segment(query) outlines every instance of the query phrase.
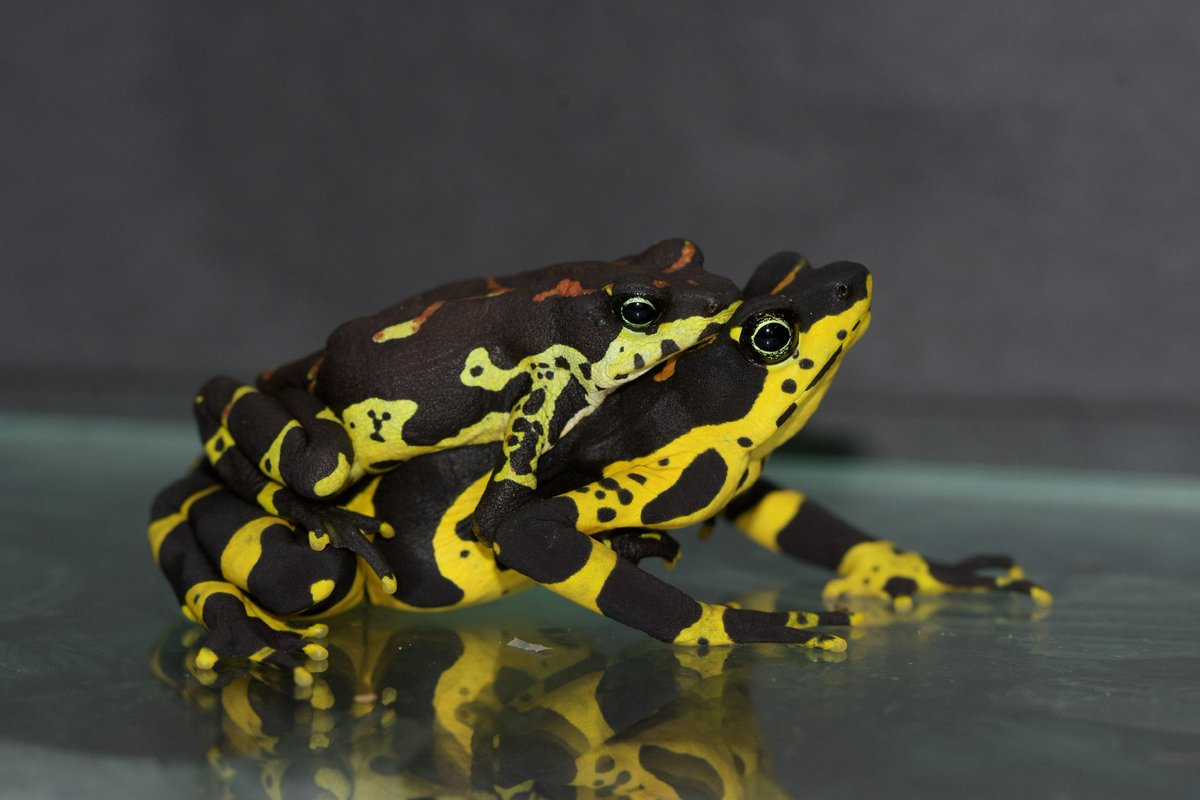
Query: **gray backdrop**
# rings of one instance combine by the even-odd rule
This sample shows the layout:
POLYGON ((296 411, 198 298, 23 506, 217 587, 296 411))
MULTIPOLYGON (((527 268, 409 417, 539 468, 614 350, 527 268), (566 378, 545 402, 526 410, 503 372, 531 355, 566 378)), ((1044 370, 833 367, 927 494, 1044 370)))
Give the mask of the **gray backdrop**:
POLYGON ((1187 471, 1200 467, 1196 302, 1200 295, 1200 13, 1193 2, 923 2, 899 3, 161 3, 5 3, 0 14, 0 366, 2 407, 189 417, 192 389, 218 370, 243 376, 316 348, 332 325, 445 279, 578 258, 616 256, 671 235, 695 239, 711 267, 741 281, 761 258, 779 249, 801 249, 817 262, 854 258, 873 268, 877 295, 872 331, 851 355, 806 439, 809 445, 893 457, 1187 471))

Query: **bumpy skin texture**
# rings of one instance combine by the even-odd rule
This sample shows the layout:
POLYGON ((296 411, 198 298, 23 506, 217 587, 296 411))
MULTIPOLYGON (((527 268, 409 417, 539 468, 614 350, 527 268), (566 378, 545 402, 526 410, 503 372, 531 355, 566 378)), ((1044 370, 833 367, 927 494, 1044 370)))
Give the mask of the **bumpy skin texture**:
MULTIPOLYGON (((160 563, 186 606, 195 577, 163 560, 162 553, 206 548, 211 562, 257 564, 230 581, 253 602, 290 614, 339 610, 364 591, 371 602, 408 610, 433 610, 480 603, 537 583, 583 606, 669 642, 694 645, 785 641, 832 651, 846 647, 842 638, 810 631, 813 626, 847 624, 851 616, 841 612, 759 612, 698 601, 636 566, 641 557, 675 558, 677 547, 665 532, 726 513, 754 541, 773 550, 840 570, 850 580, 837 594, 883 593, 905 598, 915 591, 1004 589, 1035 594, 1041 590, 1012 573, 989 580, 978 568, 1001 566, 991 561, 943 567, 872 540, 793 491, 776 488, 759 477, 765 457, 802 427, 824 395, 846 351, 865 330, 870 320, 871 278, 862 266, 842 261, 814 271, 797 254, 781 254, 763 263, 745 289, 745 300, 722 330, 693 350, 676 355, 652 373, 617 392, 546 454, 539 469, 539 490, 546 498, 521 507, 501 524, 491 545, 472 536, 470 518, 486 487, 495 452, 486 447, 466 447, 424 455, 361 486, 343 510, 392 524, 400 533, 374 542, 398 579, 394 596, 372 575, 345 576, 349 554, 339 551, 277 553, 255 548, 238 514, 211 510, 230 495, 201 474, 166 491, 155 512, 160 563), (301 609, 280 598, 306 596, 322 598, 301 609), (857 576, 863 569, 872 577, 864 583, 857 576)), ((264 640, 258 658, 277 658, 278 646, 264 640)), ((299 635, 286 645, 292 657, 305 652, 299 635)), ((253 520, 263 515, 243 500, 242 514, 253 520)), ((192 608, 193 617, 209 622, 204 608, 192 608)))
POLYGON ((566 263, 501 278, 471 280, 444 286, 336 328, 321 351, 265 374, 254 388, 223 376, 212 379, 197 394, 195 410, 207 458, 227 486, 265 510, 294 520, 328 545, 355 551, 384 579, 387 567, 363 534, 391 534, 387 529, 363 528, 319 501, 337 496, 366 475, 383 472, 418 455, 471 444, 501 442, 493 477, 475 511, 479 533, 489 541, 501 519, 535 496, 538 460, 612 391, 716 330, 729 317, 738 292, 726 279, 702 271, 703 255, 690 241, 668 239, 638 255, 616 260, 566 263))

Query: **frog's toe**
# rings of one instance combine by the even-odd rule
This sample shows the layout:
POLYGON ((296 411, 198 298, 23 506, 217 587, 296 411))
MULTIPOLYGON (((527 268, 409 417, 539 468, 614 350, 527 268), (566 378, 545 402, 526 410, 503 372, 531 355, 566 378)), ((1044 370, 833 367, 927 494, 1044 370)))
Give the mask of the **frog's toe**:
MULTIPOLYGON (((310 531, 309 538, 310 546, 315 550, 322 550, 327 546, 343 549, 353 553, 364 561, 373 572, 387 584, 389 577, 394 584, 394 573, 384 556, 367 536, 362 521, 371 519, 342 509, 324 509, 318 520, 311 520, 304 522, 310 531)), ((386 524, 372 519, 373 531, 368 532, 382 533, 379 526, 386 524)))
POLYGON ((198 670, 211 671, 221 662, 239 660, 273 665, 294 673, 300 681, 304 677, 296 670, 304 670, 307 662, 324 662, 328 657, 328 651, 321 645, 309 641, 310 637, 324 635, 328 630, 326 625, 294 626, 277 619, 251 615, 239 599, 231 595, 214 595, 205 602, 204 621, 209 630, 208 641, 197 651, 194 663, 198 670))

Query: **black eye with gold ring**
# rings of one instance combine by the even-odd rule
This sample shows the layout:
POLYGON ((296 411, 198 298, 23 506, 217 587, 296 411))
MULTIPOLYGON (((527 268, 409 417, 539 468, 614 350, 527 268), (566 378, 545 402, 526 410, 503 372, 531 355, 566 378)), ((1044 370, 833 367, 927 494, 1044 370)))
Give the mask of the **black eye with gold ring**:
POLYGON ((618 304, 617 313, 621 322, 626 328, 636 331, 647 330, 660 320, 661 312, 657 304, 649 298, 637 295, 623 298, 618 304))
POLYGON ((766 313, 751 318, 743 327, 741 342, 743 349, 756 361, 766 364, 780 363, 794 352, 799 338, 792 321, 777 314, 766 313))

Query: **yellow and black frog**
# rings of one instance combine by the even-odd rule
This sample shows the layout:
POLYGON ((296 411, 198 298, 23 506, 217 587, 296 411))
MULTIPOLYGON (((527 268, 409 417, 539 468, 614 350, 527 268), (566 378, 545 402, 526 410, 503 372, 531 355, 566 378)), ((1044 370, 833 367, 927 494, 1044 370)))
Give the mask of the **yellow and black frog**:
POLYGON ((406 610, 437 610, 484 602, 536 583, 589 609, 671 643, 721 645, 739 642, 788 642, 829 650, 844 650, 845 640, 810 628, 851 622, 847 612, 757 611, 699 601, 636 566, 641 557, 675 558, 677 545, 666 532, 725 514, 756 543, 831 568, 854 579, 832 584, 830 592, 908 597, 914 592, 1006 590, 1049 599, 1007 559, 971 559, 956 565, 938 565, 857 531, 792 490, 780 488, 760 477, 764 459, 803 426, 823 397, 846 352, 869 326, 872 282, 864 266, 844 261, 813 270, 799 255, 785 252, 763 262, 744 289, 744 300, 722 329, 616 393, 564 437, 539 465, 539 500, 525 504, 501 522, 490 544, 471 535, 471 515, 487 487, 495 453, 492 447, 465 447, 420 456, 359 486, 345 508, 396 527, 396 536, 375 542, 399 580, 394 594, 345 552, 314 552, 286 519, 268 515, 230 492, 209 474, 199 472, 165 490, 156 501, 150 531, 151 547, 188 615, 210 628, 210 641, 200 660, 209 667, 222 655, 244 656, 295 667, 300 654, 319 659, 324 649, 305 639, 323 632, 322 626, 295 625, 314 615, 339 611, 363 600, 406 610))
POLYGON ((474 512, 479 535, 490 541, 502 519, 535 495, 539 459, 612 391, 714 332, 730 316, 739 294, 729 280, 702 270, 703 255, 692 242, 668 239, 637 255, 615 260, 563 263, 502 278, 471 280, 443 286, 336 328, 321 351, 262 375, 254 388, 224 376, 211 379, 197 395, 195 410, 208 461, 228 488, 265 510, 289 518, 311 532, 314 546, 346 547, 364 558, 390 588, 393 580, 386 563, 362 532, 389 536, 392 530, 378 519, 356 516, 325 502, 367 475, 380 473, 421 454, 472 444, 500 442, 489 482, 474 512))

